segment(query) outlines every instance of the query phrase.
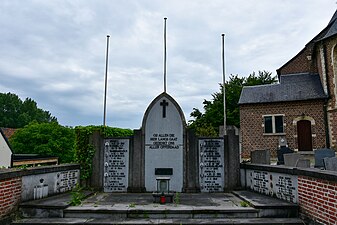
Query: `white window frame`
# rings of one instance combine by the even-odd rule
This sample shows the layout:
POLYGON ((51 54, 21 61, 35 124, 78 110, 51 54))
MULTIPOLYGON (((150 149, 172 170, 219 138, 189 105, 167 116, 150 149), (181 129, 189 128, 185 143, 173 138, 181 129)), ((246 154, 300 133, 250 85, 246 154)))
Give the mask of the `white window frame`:
POLYGON ((284 135, 285 133, 285 128, 286 124, 284 122, 285 115, 283 114, 270 114, 266 115, 262 115, 263 121, 262 125, 263 129, 263 134, 266 135, 284 135), (275 118, 276 117, 278 116, 282 116, 283 128, 283 132, 280 133, 276 133, 275 118), (272 133, 265 133, 265 117, 272 117, 272 133))

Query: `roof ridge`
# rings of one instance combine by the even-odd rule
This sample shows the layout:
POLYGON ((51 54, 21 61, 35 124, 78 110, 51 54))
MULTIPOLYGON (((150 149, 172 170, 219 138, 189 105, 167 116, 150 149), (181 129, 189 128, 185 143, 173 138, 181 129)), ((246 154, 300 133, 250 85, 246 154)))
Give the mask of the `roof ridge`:
POLYGON ((328 24, 329 25, 334 22, 337 18, 337 9, 334 14, 328 24))

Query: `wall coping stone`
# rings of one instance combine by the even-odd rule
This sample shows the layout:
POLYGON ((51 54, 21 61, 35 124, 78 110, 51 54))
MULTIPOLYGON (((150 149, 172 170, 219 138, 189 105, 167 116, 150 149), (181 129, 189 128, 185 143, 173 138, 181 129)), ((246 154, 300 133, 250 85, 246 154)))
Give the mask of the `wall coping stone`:
POLYGON ((337 182, 337 172, 335 171, 331 171, 323 170, 315 168, 306 168, 288 167, 281 165, 271 165, 251 164, 241 164, 239 168, 243 169, 260 170, 270 172, 282 173, 286 174, 302 176, 310 177, 314 178, 336 182, 337 182))
POLYGON ((31 167, 26 169, 22 169, 14 168, 0 170, 0 180, 1 180, 20 177, 25 176, 41 174, 57 172, 63 171, 80 169, 80 165, 78 164, 63 164, 59 165, 44 166, 36 167, 31 167))

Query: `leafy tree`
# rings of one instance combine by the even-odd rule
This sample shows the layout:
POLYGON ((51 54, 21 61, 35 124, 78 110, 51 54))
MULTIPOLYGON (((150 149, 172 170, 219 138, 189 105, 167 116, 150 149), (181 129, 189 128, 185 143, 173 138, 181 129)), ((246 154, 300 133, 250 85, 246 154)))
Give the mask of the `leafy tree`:
MULTIPOLYGON (((231 75, 229 79, 225 84, 226 98, 226 119, 227 125, 234 125, 238 127, 240 126, 239 108, 238 103, 241 93, 243 86, 248 86, 269 84, 277 82, 277 78, 272 76, 272 73, 267 71, 259 71, 257 76, 254 72, 247 77, 240 77, 237 75, 231 75)), ((195 119, 189 121, 189 127, 195 130, 197 135, 202 136, 210 136, 212 137, 217 136, 219 126, 223 124, 224 107, 223 102, 223 86, 224 85, 220 84, 220 92, 212 93, 212 100, 204 100, 203 102, 204 114, 198 108, 194 108, 190 115, 195 119)))
POLYGON ((36 121, 40 123, 47 122, 57 122, 57 119, 55 117, 51 116, 50 112, 41 109, 37 107, 37 103, 30 98, 26 98, 23 102, 16 94, 8 93, 0 93, 0 127, 19 128, 23 127, 33 121, 36 121))
POLYGON ((15 134, 10 138, 10 142, 13 149, 14 153, 34 154, 38 154, 42 156, 54 156, 59 157, 59 163, 68 163, 74 161, 74 155, 75 133, 73 128, 65 127, 60 125, 56 122, 46 123, 41 123, 33 122, 15 132, 15 134))

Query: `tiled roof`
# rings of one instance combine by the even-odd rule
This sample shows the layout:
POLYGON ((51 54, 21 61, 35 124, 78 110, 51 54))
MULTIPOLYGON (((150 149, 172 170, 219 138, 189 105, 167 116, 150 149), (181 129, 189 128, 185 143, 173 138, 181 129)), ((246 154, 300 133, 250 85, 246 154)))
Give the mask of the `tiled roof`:
POLYGON ((267 85, 249 86, 244 87, 239 100, 239 104, 267 103, 278 102, 299 101, 306 100, 323 99, 327 98, 327 97, 323 90, 319 75, 317 74, 302 73, 300 74, 294 74, 282 75, 280 83, 267 85))
POLYGON ((6 138, 9 139, 15 132, 15 131, 19 130, 15 128, 1 128, 2 131, 6 138))
POLYGON ((324 34, 324 36, 319 40, 325 39, 329 37, 333 36, 337 34, 337 10, 336 10, 333 16, 328 25, 323 31, 325 31, 324 34))
POLYGON ((12 152, 13 152, 13 151, 9 143, 8 139, 5 134, 4 132, 4 128, 0 128, 0 135, 2 135, 5 141, 12 152))

